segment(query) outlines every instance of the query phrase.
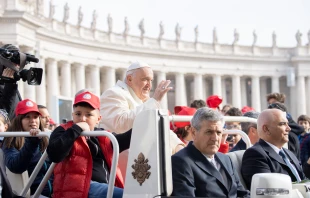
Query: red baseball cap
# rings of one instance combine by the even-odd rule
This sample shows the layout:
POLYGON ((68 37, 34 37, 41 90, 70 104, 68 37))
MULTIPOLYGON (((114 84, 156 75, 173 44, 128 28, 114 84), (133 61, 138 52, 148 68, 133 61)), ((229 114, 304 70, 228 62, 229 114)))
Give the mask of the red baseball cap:
POLYGON ((51 125, 55 125, 56 124, 54 120, 51 118, 50 118, 49 122, 51 125))
POLYGON ((175 106, 174 109, 174 114, 176 115, 184 108, 186 108, 186 106, 175 106))
POLYGON ((26 114, 30 112, 36 112, 40 114, 41 115, 38 109, 37 104, 29 99, 24 99, 26 100, 23 100, 19 102, 18 103, 15 110, 15 114, 16 116, 26 114))
POLYGON ((85 102, 92 106, 95 109, 100 109, 100 101, 99 97, 88 91, 84 91, 86 92, 83 92, 79 94, 75 97, 75 100, 73 105, 76 105, 78 103, 85 102))
POLYGON ((248 106, 244 106, 241 110, 242 114, 243 114, 250 111, 255 111, 255 109, 251 107, 248 106))
POLYGON ((218 107, 222 102, 222 97, 221 97, 217 95, 212 95, 208 97, 206 101, 207 104, 209 108, 218 108, 218 107))
MULTIPOLYGON (((179 111, 177 115, 191 116, 194 115, 197 110, 195 109, 197 108, 192 108, 184 106, 183 106, 181 111, 179 111)), ((190 122, 176 122, 174 123, 175 127, 180 128, 187 126, 191 125, 190 124, 190 122)))

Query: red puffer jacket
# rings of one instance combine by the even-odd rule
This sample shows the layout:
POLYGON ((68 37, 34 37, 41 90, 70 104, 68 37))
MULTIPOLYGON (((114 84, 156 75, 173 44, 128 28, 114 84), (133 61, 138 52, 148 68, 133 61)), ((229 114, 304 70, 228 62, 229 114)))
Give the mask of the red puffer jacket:
MULTIPOLYGON (((87 198, 91 180, 92 174, 92 167, 93 165, 92 158, 85 136, 80 136, 82 137, 77 138, 71 150, 69 155, 63 161, 55 165, 54 173, 53 198, 87 198)), ((106 137, 98 137, 99 142, 108 167, 110 170, 111 168, 113 149, 110 140, 106 137)), ((119 168, 117 166, 117 171, 116 175, 115 186, 122 188, 124 187, 124 182, 119 168)), ((61 126, 65 129, 69 128, 74 124, 71 121, 61 126)))

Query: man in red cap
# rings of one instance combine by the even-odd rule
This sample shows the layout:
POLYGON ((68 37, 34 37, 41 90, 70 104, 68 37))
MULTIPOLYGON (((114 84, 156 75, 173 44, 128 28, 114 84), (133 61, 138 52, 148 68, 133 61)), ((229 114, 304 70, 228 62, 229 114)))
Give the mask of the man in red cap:
POLYGON ((221 97, 217 95, 212 95, 208 97, 206 101, 208 107, 213 109, 215 110, 219 110, 219 106, 222 102, 222 97, 221 97))
MULTIPOLYGON (((82 90, 76 94, 74 102, 72 116, 74 120, 61 125, 54 130, 51 136, 47 152, 51 161, 58 163, 54 170, 54 197, 79 197, 83 198, 94 197, 106 197, 108 188, 108 182, 109 174, 112 162, 113 147, 108 137, 88 137, 80 136, 83 131, 104 130, 94 128, 99 122, 101 118, 99 110, 100 108, 100 102, 99 97, 86 90, 82 90), (63 181, 70 183, 70 185, 63 185, 63 181)), ((129 148, 131 135, 131 130, 124 133, 115 135, 119 145, 120 152, 129 148)), ((113 195, 114 198, 122 198, 124 183, 120 170, 117 169, 115 184, 113 195)))

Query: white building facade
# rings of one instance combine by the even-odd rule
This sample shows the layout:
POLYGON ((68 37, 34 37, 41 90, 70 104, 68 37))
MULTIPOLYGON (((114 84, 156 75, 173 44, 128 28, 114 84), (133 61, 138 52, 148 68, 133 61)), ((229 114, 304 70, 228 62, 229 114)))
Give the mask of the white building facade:
POLYGON ((162 102, 162 107, 172 110, 175 105, 188 105, 195 99, 206 99, 209 95, 216 94, 223 96, 223 104, 229 103, 236 107, 241 108, 246 105, 251 106, 259 112, 267 107, 266 94, 273 92, 281 92, 287 96, 285 103, 295 120, 301 114, 310 114, 310 45, 304 46, 298 45, 293 48, 278 48, 275 44, 271 47, 247 46, 239 46, 236 40, 232 45, 224 45, 217 43, 184 42, 178 38, 174 40, 166 40, 162 38, 152 38, 129 35, 125 32, 120 34, 109 31, 99 31, 93 26, 88 28, 53 19, 53 14, 50 18, 43 16, 43 1, 5 0, 0 0, 0 41, 5 44, 10 43, 16 45, 24 52, 35 55, 41 61, 37 64, 30 64, 26 67, 43 67, 44 73, 41 86, 30 86, 23 82, 19 82, 19 90, 23 98, 30 98, 39 104, 46 105, 50 111, 57 108, 52 101, 54 96, 60 96, 72 99, 77 91, 84 88, 92 88, 97 95, 101 95, 103 91, 113 86, 118 79, 124 80, 126 68, 133 62, 137 60, 142 60, 152 66, 154 73, 154 80, 153 89, 161 79, 170 79, 174 88, 162 102))

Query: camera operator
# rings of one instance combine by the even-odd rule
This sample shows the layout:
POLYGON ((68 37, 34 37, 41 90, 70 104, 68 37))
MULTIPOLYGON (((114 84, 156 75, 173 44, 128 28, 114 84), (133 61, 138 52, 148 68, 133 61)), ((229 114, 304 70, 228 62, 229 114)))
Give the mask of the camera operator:
MULTIPOLYGON (((10 120, 15 117, 14 112, 16 106, 18 102, 22 100, 18 90, 18 87, 17 82, 0 82, 0 109, 5 109, 8 113, 10 120)), ((2 76, 5 77, 12 79, 14 78, 14 74, 15 72, 14 70, 3 65, 0 66, 5 68, 2 73, 2 76)), ((12 51, 18 51, 20 50, 16 47, 10 44, 5 45, 0 48, 6 49, 12 51)), ((14 64, 17 71, 20 69, 20 66, 14 63, 12 64, 14 64)))

